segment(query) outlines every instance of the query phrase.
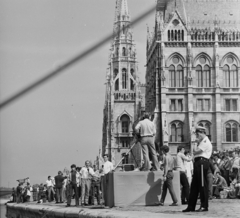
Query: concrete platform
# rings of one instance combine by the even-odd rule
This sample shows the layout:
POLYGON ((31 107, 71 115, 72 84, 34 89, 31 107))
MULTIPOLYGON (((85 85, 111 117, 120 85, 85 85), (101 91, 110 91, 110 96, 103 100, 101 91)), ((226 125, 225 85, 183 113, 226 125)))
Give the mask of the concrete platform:
POLYGON ((226 218, 240 218, 240 199, 215 199, 209 202, 209 211, 201 213, 194 212, 188 213, 182 213, 181 211, 187 207, 184 205, 180 205, 175 207, 171 207, 166 204, 163 206, 138 206, 118 207, 99 209, 95 208, 77 207, 65 207, 66 204, 53 204, 49 203, 39 204, 33 202, 26 204, 8 204, 7 209, 7 217, 10 218, 76 218, 132 218, 160 218, 158 217, 167 218, 187 218, 214 218, 226 218))

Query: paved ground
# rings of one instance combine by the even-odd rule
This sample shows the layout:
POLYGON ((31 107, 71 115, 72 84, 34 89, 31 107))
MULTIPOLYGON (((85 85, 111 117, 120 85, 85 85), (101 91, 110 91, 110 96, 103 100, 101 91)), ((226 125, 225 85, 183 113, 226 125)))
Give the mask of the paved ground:
MULTIPOLYGON (((184 205, 173 207, 167 205, 163 206, 146 206, 148 207, 140 206, 131 206, 120 208, 110 208, 112 209, 107 208, 91 207, 65 207, 66 204, 58 204, 50 203, 38 204, 34 202, 30 202, 29 206, 37 207, 41 207, 41 208, 45 207, 52 210, 61 211, 65 213, 77 214, 81 214, 81 217, 86 217, 109 218, 157 218, 161 217, 165 218, 170 218, 174 217, 181 218, 186 218, 215 217, 224 218, 222 217, 233 218, 240 218, 240 199, 215 199, 210 202, 210 207, 208 212, 203 212, 199 213, 195 212, 185 213, 180 212, 187 207, 184 205)), ((72 205, 74 205, 74 201, 72 201, 72 205)))
MULTIPOLYGON (((236 218, 240 218, 240 199, 214 199, 210 201, 209 202, 209 210, 208 212, 204 212, 198 213, 199 212, 182 213, 181 211, 187 207, 184 205, 173 207, 167 206, 169 205, 161 206, 151 206, 145 207, 135 206, 131 206, 123 208, 114 208, 114 210, 127 211, 147 211, 152 213, 165 214, 171 214, 173 218, 176 214, 178 217, 183 215, 187 217, 190 215, 191 216, 204 217, 216 217, 223 218, 221 217, 236 218)), ((200 205, 197 205, 196 209, 198 209, 200 205)))

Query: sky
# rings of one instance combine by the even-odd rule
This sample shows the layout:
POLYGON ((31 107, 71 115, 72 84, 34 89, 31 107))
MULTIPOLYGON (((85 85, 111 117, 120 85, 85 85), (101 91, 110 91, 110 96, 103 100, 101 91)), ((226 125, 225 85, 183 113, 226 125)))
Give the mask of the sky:
MULTIPOLYGON (((74 163, 78 166, 83 166, 86 160, 95 160, 101 146, 102 136, 103 109, 105 97, 105 81, 110 45, 110 41, 89 56, 67 70, 62 74, 4 108, 0 112, 0 186, 11 187, 18 185, 15 180, 30 177, 31 184, 45 182, 48 175, 55 176, 57 172, 74 163)), ((104 37, 112 33, 116 0, 4 0, 0 0, 0 98, 1 102, 22 88, 51 71, 64 62, 104 37)), ((154 13, 133 28, 133 35, 136 44, 137 56, 139 63, 139 73, 140 79, 144 83, 145 72, 147 23, 152 29, 154 25, 154 13)), ((129 9, 132 19, 155 4, 155 0, 128 0, 129 9)))

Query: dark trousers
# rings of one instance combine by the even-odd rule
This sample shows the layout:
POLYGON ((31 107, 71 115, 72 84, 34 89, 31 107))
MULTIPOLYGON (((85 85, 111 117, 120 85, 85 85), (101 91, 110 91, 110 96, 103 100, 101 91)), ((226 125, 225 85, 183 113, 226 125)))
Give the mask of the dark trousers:
POLYGON ((193 178, 191 186, 190 195, 189 197, 188 208, 192 210, 195 210, 196 205, 199 193, 200 193, 201 205, 202 208, 208 209, 208 181, 207 177, 209 166, 209 161, 205 159, 199 158, 195 158, 194 167, 194 171, 193 178), (202 178, 201 172, 201 167, 203 170, 203 176, 202 178), (202 185, 202 180, 203 179, 203 183, 202 185))
POLYGON ((187 177, 185 172, 181 171, 180 172, 180 182, 182 186, 182 190, 181 197, 182 202, 186 201, 185 200, 185 198, 188 202, 189 198, 189 185, 187 177))
POLYGON ((56 188, 56 202, 62 202, 63 201, 62 192, 63 194, 62 189, 63 188, 56 188))
POLYGON ((229 174, 229 170, 223 170, 223 174, 222 174, 226 181, 229 187, 230 185, 229 174))
POLYGON ((160 202, 163 203, 164 203, 166 196, 167 192, 167 188, 168 189, 172 199, 174 203, 177 203, 177 199, 173 188, 173 182, 172 184, 173 176, 173 172, 168 171, 168 172, 166 176, 166 181, 164 181, 162 193, 160 202))
POLYGON ((75 196, 75 201, 76 205, 79 205, 79 198, 78 193, 77 184, 72 183, 68 185, 68 187, 69 191, 68 189, 67 204, 70 205, 71 205, 71 199, 73 194, 73 190, 74 190, 75 196))
POLYGON ((91 188, 91 200, 90 204, 94 205, 94 201, 95 195, 96 192, 96 196, 98 204, 100 204, 100 193, 99 195, 100 187, 100 183, 96 184, 97 183, 92 183, 91 188))

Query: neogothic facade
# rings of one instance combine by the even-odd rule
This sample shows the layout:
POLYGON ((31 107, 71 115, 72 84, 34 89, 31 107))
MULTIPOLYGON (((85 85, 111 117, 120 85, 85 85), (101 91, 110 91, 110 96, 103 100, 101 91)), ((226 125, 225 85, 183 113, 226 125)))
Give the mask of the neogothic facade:
MULTIPOLYGON (((135 45, 133 38, 133 34, 130 25, 130 17, 128 9, 127 0, 116 0, 116 6, 114 28, 114 35, 110 51, 111 51, 110 55, 106 77, 106 92, 104 110, 103 130, 102 151, 102 155, 107 153, 110 157, 111 161, 116 165, 121 159, 124 154, 129 150, 130 144, 133 138, 132 133, 132 126, 135 120, 141 115, 141 111, 143 110, 141 90, 144 86, 140 84, 138 76, 138 70, 135 45)), ((135 163, 134 158, 135 156, 137 162, 140 162, 141 156, 139 147, 136 146, 133 151, 134 157, 133 157, 132 153, 124 159, 122 164, 126 164, 135 163)))
POLYGON ((195 140, 194 130, 196 125, 200 125, 206 127, 208 135, 215 149, 227 149, 240 145, 240 46, 240 0, 158 0, 156 9, 155 26, 151 34, 148 28, 147 47, 146 94, 146 111, 155 114, 156 124, 161 127, 158 136, 159 144, 168 144, 172 153, 176 153, 177 146, 181 144, 189 146, 191 142, 195 140))

